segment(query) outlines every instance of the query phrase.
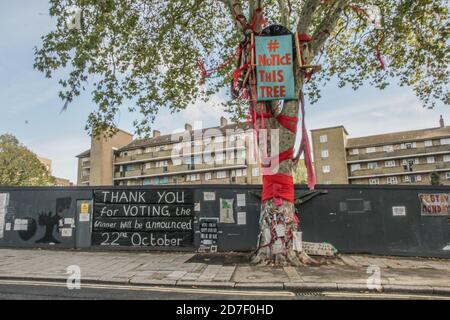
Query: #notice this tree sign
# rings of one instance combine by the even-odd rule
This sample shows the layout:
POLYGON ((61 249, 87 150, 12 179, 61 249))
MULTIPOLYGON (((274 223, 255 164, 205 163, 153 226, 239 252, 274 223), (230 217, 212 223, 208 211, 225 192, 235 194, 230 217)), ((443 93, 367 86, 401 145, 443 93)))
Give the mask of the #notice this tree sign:
POLYGON ((292 35, 284 35, 280 36, 259 36, 255 37, 256 67, 257 89, 257 97, 258 101, 278 100, 288 100, 295 99, 293 64, 292 35))

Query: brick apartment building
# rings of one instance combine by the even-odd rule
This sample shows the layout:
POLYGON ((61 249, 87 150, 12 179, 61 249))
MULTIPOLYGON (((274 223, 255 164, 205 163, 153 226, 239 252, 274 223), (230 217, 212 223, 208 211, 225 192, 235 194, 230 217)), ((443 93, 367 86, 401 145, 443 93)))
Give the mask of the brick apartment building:
POLYGON ((445 126, 442 115, 438 127, 426 129, 391 133, 354 138, 349 138, 346 129, 342 126, 311 130, 314 155, 314 165, 318 183, 323 184, 417 184, 427 185, 431 184, 430 175, 434 172, 440 176, 440 182, 445 185, 450 185, 450 126, 445 126))
POLYGON ((261 184, 259 164, 252 160, 253 156, 252 133, 247 127, 234 124, 228 124, 226 119, 222 117, 220 121, 220 126, 204 129, 194 130, 190 124, 186 124, 183 132, 163 135, 154 129, 152 138, 138 140, 134 140, 131 134, 120 130, 112 138, 92 138, 90 149, 78 155, 78 185, 149 185, 172 184, 261 184))
MULTIPOLYGON (((43 164, 50 175, 52 174, 52 160, 49 159, 44 157, 38 156, 37 155, 38 160, 43 164)), ((54 186, 73 186, 73 183, 68 179, 56 177, 54 177, 55 179, 54 186)))

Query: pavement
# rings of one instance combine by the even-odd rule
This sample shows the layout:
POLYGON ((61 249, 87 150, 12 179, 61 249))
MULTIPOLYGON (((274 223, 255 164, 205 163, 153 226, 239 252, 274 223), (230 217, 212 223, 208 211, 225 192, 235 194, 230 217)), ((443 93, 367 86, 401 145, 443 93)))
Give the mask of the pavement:
POLYGON ((48 281, 65 283, 69 276, 67 268, 76 264, 81 270, 81 284, 112 284, 134 286, 147 286, 231 290, 262 290, 282 292, 313 293, 320 292, 336 292, 414 294, 450 296, 450 260, 442 259, 412 258, 346 254, 341 254, 334 258, 320 257, 321 266, 289 267, 255 266, 248 263, 245 255, 237 253, 228 253, 224 255, 204 255, 192 253, 178 252, 69 251, 30 249, 0 249, 0 280, 21 280, 48 281))

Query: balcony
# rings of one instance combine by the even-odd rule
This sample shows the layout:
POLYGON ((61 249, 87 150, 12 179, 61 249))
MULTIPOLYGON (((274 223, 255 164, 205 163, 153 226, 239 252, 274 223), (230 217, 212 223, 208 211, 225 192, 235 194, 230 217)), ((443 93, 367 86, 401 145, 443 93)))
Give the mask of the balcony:
POLYGON ((361 160, 370 160, 377 159, 405 157, 409 156, 413 157, 417 157, 418 154, 432 154, 437 152, 441 152, 450 151, 450 145, 439 145, 441 146, 423 147, 417 148, 396 150, 392 152, 378 152, 366 154, 356 155, 347 155, 347 162, 351 162, 361 160))
POLYGON ((81 163, 81 167, 84 168, 90 168, 90 161, 84 161, 81 163))
POLYGON ((394 167, 379 167, 375 169, 366 169, 356 170, 350 173, 350 177, 369 176, 381 175, 388 174, 403 174, 408 173, 421 172, 425 171, 429 172, 437 170, 441 170, 450 169, 450 162, 438 162, 440 163, 429 164, 425 163, 419 164, 414 164, 412 167, 412 171, 405 170, 403 165, 398 166, 394 167))
POLYGON ((172 153, 172 150, 166 150, 162 151, 158 151, 146 153, 144 153, 137 155, 130 155, 121 157, 116 155, 115 160, 115 164, 123 163, 138 162, 143 162, 150 161, 154 158, 166 157, 170 157, 172 153))

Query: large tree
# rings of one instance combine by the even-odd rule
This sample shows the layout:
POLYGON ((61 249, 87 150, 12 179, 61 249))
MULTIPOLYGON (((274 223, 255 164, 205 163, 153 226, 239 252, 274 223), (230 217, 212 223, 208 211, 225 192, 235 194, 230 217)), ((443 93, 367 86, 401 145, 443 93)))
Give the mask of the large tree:
MULTIPOLYGON (((205 99, 225 88, 226 93, 233 75, 235 52, 238 45, 243 49, 243 55, 248 57, 251 51, 249 38, 263 29, 263 15, 267 25, 280 24, 303 36, 301 58, 305 64, 320 64, 323 71, 311 75, 308 69, 295 68, 295 87, 299 99, 276 103, 264 103, 265 112, 295 117, 299 114, 299 100, 305 91, 311 103, 320 97, 320 90, 326 82, 337 78, 339 86, 351 85, 355 89, 366 83, 381 89, 385 88, 391 78, 401 85, 411 86, 426 107, 433 107, 437 101, 448 102, 446 87, 449 78, 448 63, 448 10, 446 0, 365 0, 352 2, 340 0, 96 0, 50 0, 50 15, 56 17, 56 28, 44 37, 42 46, 36 49, 35 67, 49 77, 58 69, 69 68, 68 77, 59 80, 62 87, 60 94, 66 106, 89 84, 92 89, 92 97, 97 107, 89 117, 86 128, 96 135, 108 126, 112 126, 119 107, 127 99, 133 99, 130 111, 137 113, 135 125, 138 134, 146 133, 160 108, 167 108, 175 112, 200 99, 205 99), (200 76, 210 76, 204 86, 199 84, 200 76), (381 20, 374 15, 374 8, 380 12, 381 20)), ((285 237, 282 252, 274 254, 271 249, 277 235, 273 231, 273 216, 283 217, 286 236, 298 229, 292 202, 270 199, 262 204, 261 235, 270 235, 261 239, 256 261, 300 264, 308 260, 307 255, 294 253, 292 237, 285 237)), ((266 119, 265 124, 269 131, 276 129, 280 132, 280 152, 290 149, 295 142, 295 133, 287 130, 274 117, 266 119)), ((238 118, 245 116, 250 105, 238 99, 230 100, 226 107, 238 118)), ((296 162, 289 157, 281 162, 275 173, 291 177, 296 162)))
POLYGON ((17 138, 9 134, 0 135, 0 186, 49 186, 54 185, 54 179, 47 170, 45 166, 40 162, 37 156, 20 143, 17 138))

